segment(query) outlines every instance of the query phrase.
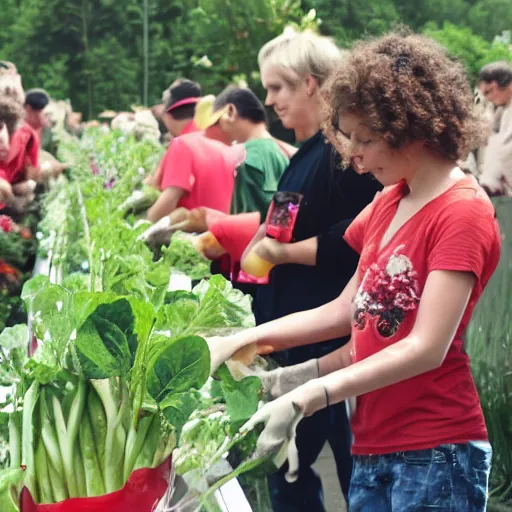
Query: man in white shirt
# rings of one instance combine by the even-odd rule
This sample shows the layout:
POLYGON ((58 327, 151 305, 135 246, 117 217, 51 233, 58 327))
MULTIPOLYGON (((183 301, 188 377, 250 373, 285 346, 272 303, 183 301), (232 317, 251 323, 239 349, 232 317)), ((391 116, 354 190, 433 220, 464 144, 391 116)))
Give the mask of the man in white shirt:
POLYGON ((485 152, 480 182, 490 195, 501 195, 512 196, 512 65, 504 61, 487 64, 481 69, 479 77, 479 88, 484 97, 495 105, 496 109, 493 122, 492 133, 489 139, 485 152))

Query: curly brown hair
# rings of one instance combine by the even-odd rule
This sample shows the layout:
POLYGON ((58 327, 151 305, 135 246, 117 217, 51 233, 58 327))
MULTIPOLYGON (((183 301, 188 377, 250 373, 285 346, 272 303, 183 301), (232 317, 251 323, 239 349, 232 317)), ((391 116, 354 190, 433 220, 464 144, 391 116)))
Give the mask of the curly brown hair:
POLYGON ((342 66, 330 76, 322 91, 326 115, 323 127, 326 137, 338 148, 344 148, 344 142, 338 126, 339 114, 350 113, 362 116, 367 124, 393 148, 399 149, 409 142, 420 140, 429 148, 450 159, 464 159, 470 150, 478 145, 483 135, 480 120, 474 110, 473 95, 463 66, 450 58, 442 47, 432 40, 423 36, 411 34, 403 30, 379 38, 358 43, 348 54, 342 66))
POLYGON ((9 135, 12 135, 16 129, 23 118, 24 118, 25 112, 21 104, 13 99, 14 98, 0 96, 0 127, 6 124, 9 135))

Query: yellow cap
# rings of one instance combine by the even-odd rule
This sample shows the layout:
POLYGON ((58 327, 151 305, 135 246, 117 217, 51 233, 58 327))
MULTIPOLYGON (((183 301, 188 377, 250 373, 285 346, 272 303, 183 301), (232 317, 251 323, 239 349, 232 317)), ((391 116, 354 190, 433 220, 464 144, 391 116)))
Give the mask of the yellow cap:
POLYGON ((200 99, 196 105, 194 121, 197 127, 204 130, 216 124, 225 112, 227 111, 227 107, 214 112, 213 107, 215 100, 215 95, 209 95, 200 99))

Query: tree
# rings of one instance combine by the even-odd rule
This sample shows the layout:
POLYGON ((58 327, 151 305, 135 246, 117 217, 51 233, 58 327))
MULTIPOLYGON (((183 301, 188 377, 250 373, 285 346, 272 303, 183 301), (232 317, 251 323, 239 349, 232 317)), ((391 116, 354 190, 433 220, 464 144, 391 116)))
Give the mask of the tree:
POLYGON ((490 43, 481 37, 474 34, 471 29, 458 27, 450 23, 445 23, 442 29, 438 29, 433 25, 426 28, 425 34, 441 43, 451 54, 461 60, 464 64, 468 72, 470 78, 474 83, 482 66, 488 63, 498 60, 505 60, 512 61, 512 52, 506 44, 502 43, 490 43))

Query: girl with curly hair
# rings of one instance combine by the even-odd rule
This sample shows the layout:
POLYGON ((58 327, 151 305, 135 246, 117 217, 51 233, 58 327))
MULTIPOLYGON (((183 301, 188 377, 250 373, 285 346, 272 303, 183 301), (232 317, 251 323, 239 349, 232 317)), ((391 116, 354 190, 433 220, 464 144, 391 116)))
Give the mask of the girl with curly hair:
MULTIPOLYGON (((243 271, 259 277, 254 265, 248 264, 254 255, 275 266, 270 272, 268 285, 258 286, 255 305, 255 316, 258 325, 298 312, 320 306, 333 300, 343 289, 357 266, 357 255, 341 237, 347 226, 370 203, 380 186, 371 176, 359 176, 352 167, 342 170, 338 156, 332 145, 327 143, 321 129, 321 89, 328 77, 343 60, 343 54, 331 39, 309 32, 288 32, 264 44, 259 53, 258 60, 263 85, 267 92, 266 105, 273 108, 285 127, 293 130, 300 145, 278 183, 277 191, 298 193, 303 196, 293 231, 294 244, 282 244, 265 236, 266 226, 262 226, 245 251, 241 264, 243 271), (300 251, 285 250, 292 246, 300 251)), ((297 444, 302 467, 293 486, 285 480, 286 466, 269 478, 273 511, 324 511, 321 480, 312 467, 327 441, 330 445, 335 459, 338 478, 342 492, 347 496, 352 468, 350 452, 351 435, 344 402, 340 402, 322 410, 303 421, 298 430, 297 444)), ((277 349, 273 356, 281 366, 291 367, 332 352, 348 342, 346 335, 332 336, 323 344, 277 349)))
POLYGON ((449 59, 442 48, 429 39, 417 35, 395 34, 358 44, 324 87, 327 106, 326 130, 334 144, 348 154, 360 172, 372 174, 386 187, 346 230, 345 239, 361 256, 357 270, 340 296, 325 306, 282 318, 229 338, 209 340, 213 368, 241 347, 254 343, 281 349, 351 334, 351 343, 317 361, 260 374, 264 384, 276 398, 258 411, 243 429, 264 421, 265 427, 257 442, 259 452, 275 451, 289 441, 290 475, 297 472, 297 458, 293 443, 295 427, 303 417, 350 397, 357 397, 352 421, 354 466, 349 495, 350 511, 485 511, 491 454, 485 423, 464 345, 464 334, 476 304, 497 265, 500 255, 501 239, 493 205, 473 177, 465 175, 455 164, 473 146, 480 130, 472 106, 472 95, 461 65, 449 59), (311 367, 317 368, 315 378, 311 379, 311 367))

